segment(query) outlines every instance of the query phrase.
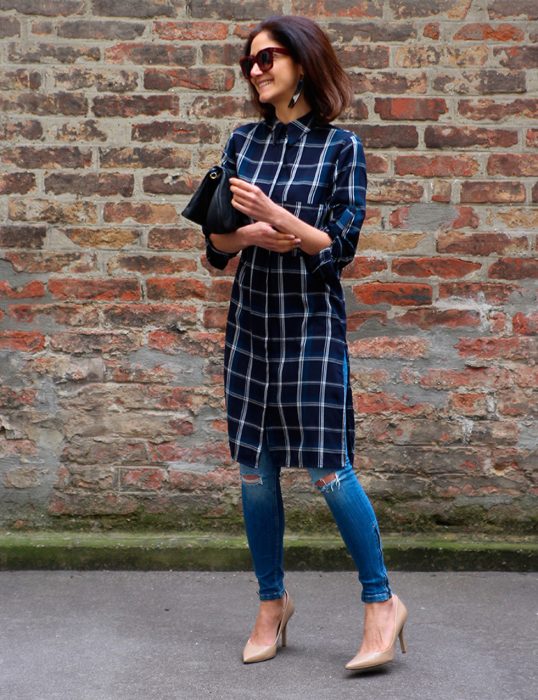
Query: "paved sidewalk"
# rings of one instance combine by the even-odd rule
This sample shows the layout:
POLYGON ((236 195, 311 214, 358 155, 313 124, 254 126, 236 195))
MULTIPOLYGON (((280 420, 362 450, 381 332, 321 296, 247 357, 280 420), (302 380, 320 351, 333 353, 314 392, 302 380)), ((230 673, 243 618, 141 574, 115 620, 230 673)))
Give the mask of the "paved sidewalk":
POLYGON ((405 630, 408 652, 385 669, 360 675, 346 672, 343 664, 354 654, 360 640, 361 610, 355 576, 352 572, 289 572, 286 583, 295 598, 297 611, 288 628, 288 646, 269 662, 244 666, 239 657, 256 612, 256 587, 252 574, 166 571, 0 571, 0 698, 7 700, 196 700, 206 698, 253 700, 341 700, 361 698, 372 700, 532 700, 537 697, 538 575, 533 573, 463 572, 389 572, 391 585, 408 606, 410 617, 405 630))

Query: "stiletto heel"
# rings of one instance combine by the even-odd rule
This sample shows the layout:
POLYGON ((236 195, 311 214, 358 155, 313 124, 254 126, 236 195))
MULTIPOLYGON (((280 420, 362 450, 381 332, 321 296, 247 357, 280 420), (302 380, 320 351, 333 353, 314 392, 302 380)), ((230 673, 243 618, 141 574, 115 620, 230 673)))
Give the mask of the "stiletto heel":
POLYGON ((403 625, 402 628, 400 632, 399 637, 400 646, 402 653, 406 653, 407 650, 403 635, 403 625))
POLYGON ((285 593, 285 602, 281 619, 277 628, 276 637, 274 644, 263 646, 253 644, 249 639, 246 644, 243 651, 243 663, 252 663, 259 662, 271 659, 276 655, 279 641, 284 648, 287 644, 287 624, 294 612, 294 605, 292 600, 287 591, 285 593))
POLYGON ((394 628, 392 639, 387 648, 379 652, 371 652, 363 654, 358 653, 353 659, 346 664, 346 669, 351 670, 362 670, 380 666, 394 660, 396 641, 398 637, 402 653, 406 653, 406 647, 403 635, 403 629, 408 616, 407 609, 401 600, 394 594, 394 597, 396 602, 394 628))

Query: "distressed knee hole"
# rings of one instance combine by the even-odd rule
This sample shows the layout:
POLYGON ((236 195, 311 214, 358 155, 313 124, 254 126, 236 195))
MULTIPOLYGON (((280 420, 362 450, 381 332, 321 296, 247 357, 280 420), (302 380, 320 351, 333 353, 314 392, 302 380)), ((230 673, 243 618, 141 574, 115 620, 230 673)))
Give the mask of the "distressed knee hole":
POLYGON ((263 482, 261 476, 254 474, 243 474, 242 476, 242 480, 244 484, 251 485, 261 485, 263 482))
POLYGON ((340 486, 340 480, 337 473, 333 473, 322 478, 315 482, 315 486, 322 492, 331 491, 340 486))

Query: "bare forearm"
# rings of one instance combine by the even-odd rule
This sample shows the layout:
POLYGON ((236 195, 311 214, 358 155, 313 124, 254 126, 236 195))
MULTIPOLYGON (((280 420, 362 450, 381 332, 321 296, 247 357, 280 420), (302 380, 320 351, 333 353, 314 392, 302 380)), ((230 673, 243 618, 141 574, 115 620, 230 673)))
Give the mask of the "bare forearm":
POLYGON ((292 233, 301 240, 300 248, 309 255, 314 255, 331 244, 331 239, 328 234, 304 222, 286 210, 280 207, 274 223, 277 229, 286 233, 292 233))
POLYGON ((237 253, 244 249, 246 246, 243 235, 238 231, 226 234, 220 234, 212 233, 209 237, 213 246, 218 250, 225 253, 237 253))

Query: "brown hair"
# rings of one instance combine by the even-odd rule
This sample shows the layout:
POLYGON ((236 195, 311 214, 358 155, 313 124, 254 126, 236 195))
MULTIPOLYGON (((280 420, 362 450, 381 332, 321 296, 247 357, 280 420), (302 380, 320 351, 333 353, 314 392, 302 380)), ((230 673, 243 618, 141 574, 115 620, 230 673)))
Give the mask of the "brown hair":
MULTIPOLYGON (((245 47, 245 55, 251 54, 251 45, 255 37, 264 31, 290 51, 293 60, 302 65, 304 76, 303 94, 311 107, 318 122, 327 123, 337 117, 351 102, 353 95, 350 78, 341 65, 325 32, 311 19, 299 16, 274 16, 263 21, 249 34, 245 47)), ((249 80, 253 104, 264 118, 272 117, 275 113, 273 105, 259 102, 258 93, 249 80)))

